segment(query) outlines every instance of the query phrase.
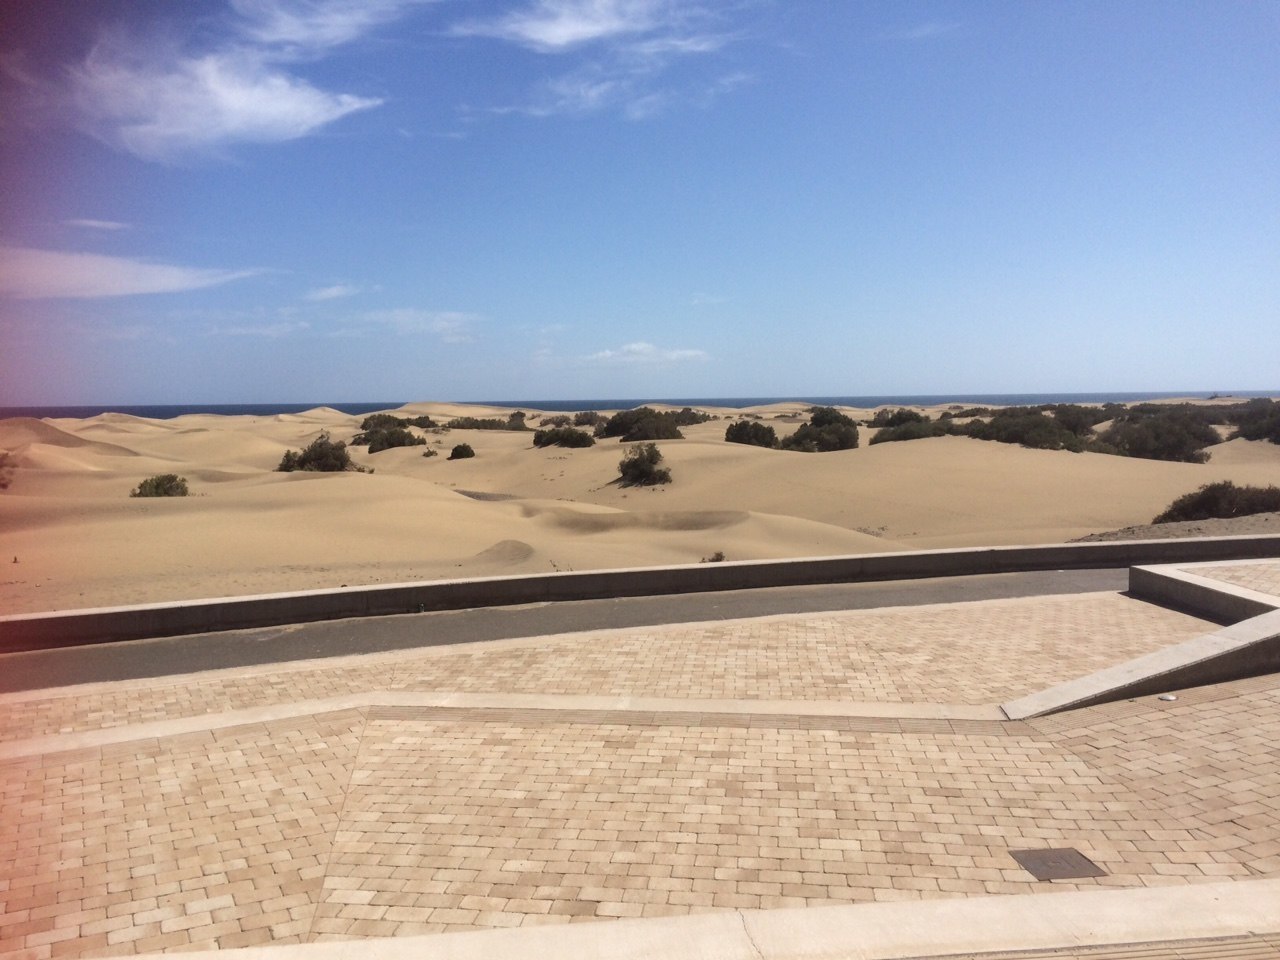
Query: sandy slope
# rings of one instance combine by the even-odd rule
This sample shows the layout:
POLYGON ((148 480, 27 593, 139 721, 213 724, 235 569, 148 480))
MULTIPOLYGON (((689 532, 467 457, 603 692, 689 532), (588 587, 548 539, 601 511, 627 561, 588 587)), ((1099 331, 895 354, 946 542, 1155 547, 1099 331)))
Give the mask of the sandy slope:
MULTIPOLYGON (((374 474, 281 474, 273 471, 285 450, 302 448, 322 430, 349 440, 360 420, 323 407, 305 413, 267 417, 187 416, 159 422, 111 413, 87 420, 0 420, 0 446, 18 466, 0 500, 0 610, 5 613, 446 577, 693 562, 721 550, 730 559, 842 554, 947 546, 1060 541, 1146 522, 1177 496, 1218 478, 1256 484, 1280 483, 1280 446, 1236 440, 1219 446, 1206 466, 1040 451, 955 437, 871 446, 833 454, 798 454, 723 443, 725 419, 686 429, 686 440, 660 444, 676 479, 670 486, 624 489, 614 483, 623 447, 611 440, 585 450, 533 449, 527 432, 458 431, 428 437, 439 456, 426 458, 421 447, 355 454, 374 474), (175 472, 189 479, 193 496, 182 499, 131 499, 127 493, 146 476, 175 472), (475 460, 447 461, 452 444, 466 441, 476 449, 475 460)), ((424 402, 402 412, 436 416, 507 416, 508 410, 424 402)), ((758 411, 783 434, 795 428, 804 405, 790 403, 758 411)))

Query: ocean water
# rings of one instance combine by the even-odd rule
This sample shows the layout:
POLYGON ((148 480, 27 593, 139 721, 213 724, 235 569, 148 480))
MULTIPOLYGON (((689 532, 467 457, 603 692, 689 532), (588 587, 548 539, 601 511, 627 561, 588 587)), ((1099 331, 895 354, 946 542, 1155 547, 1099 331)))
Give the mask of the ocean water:
MULTIPOLYGON (((824 396, 802 395, 764 397, 694 398, 647 397, 564 400, 508 400, 474 401, 478 404, 560 412, 600 409, 627 409, 645 404, 659 403, 677 406, 709 406, 739 408, 781 402, 801 402, 819 405, 860 407, 927 405, 953 403, 977 406, 1002 406, 1071 403, 1135 402, 1178 397, 1209 397, 1204 391, 1171 391, 1167 392, 1122 392, 983 394, 824 396)), ((300 413, 323 405, 354 415, 396 408, 409 401, 350 403, 338 402, 230 404, 109 405, 0 407, 0 419, 17 417, 82 419, 112 412, 154 419, 169 419, 187 414, 270 416, 287 413, 300 413)), ((1223 390, 1219 395, 1243 398, 1280 395, 1280 390, 1223 390)))

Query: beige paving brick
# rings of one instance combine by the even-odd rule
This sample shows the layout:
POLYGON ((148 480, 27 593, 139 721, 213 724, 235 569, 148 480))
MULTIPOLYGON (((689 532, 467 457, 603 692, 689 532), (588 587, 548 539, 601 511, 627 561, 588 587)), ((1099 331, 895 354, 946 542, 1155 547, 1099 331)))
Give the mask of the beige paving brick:
MULTIPOLYGON (((382 709, 239 727, 0 763, 0 951, 65 956, 262 944, 744 909, 1187 882, 1280 874, 1280 680, 1261 678, 1183 694, 1172 705, 1144 699, 1021 724, 868 723, 857 729, 758 717, 721 725, 713 718, 628 720, 607 712, 479 711, 428 714, 382 709), (1039 884, 1008 857, 1010 848, 1075 845, 1108 872, 1096 880, 1039 884)), ((637 631, 398 655, 368 667, 348 660, 333 666, 98 689, 91 697, 35 700, 3 717, 7 732, 104 726, 380 687, 793 699, 891 699, 987 702, 1006 690, 1141 653, 1202 629, 1196 621, 1119 598, 1091 597, 818 616, 637 631)))

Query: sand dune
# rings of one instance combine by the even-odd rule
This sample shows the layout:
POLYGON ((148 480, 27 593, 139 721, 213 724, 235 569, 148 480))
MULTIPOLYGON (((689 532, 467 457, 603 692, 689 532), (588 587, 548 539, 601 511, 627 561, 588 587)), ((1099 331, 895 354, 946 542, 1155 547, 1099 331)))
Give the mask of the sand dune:
MULTIPOLYGON (((1234 440, 1214 448, 1208 465, 1164 463, 1098 455, 1039 451, 957 437, 877 445, 832 454, 806 454, 726 444, 723 429, 738 412, 710 410, 723 418, 686 429, 686 440, 660 443, 676 482, 657 488, 626 488, 617 484, 617 466, 626 446, 610 439, 584 450, 534 449, 529 432, 463 431, 424 434, 429 446, 352 454, 373 473, 317 474, 273 472, 285 450, 302 448, 323 431, 350 441, 361 420, 326 407, 300 413, 263 417, 190 415, 163 422, 107 413, 85 421, 0 420, 0 445, 18 466, 0 502, 0 611, 17 612, 451 577, 696 562, 720 551, 731 560, 878 552, 946 546, 1056 542, 1147 522, 1173 499, 1207 482, 1280 483, 1280 445, 1234 440), (128 492, 156 472, 186 476, 193 496, 175 499, 131 499, 128 492), (476 458, 449 462, 448 451, 459 441, 473 445, 476 458)), ((402 415, 507 417, 511 409, 421 402, 395 411, 402 415)), ((802 418, 805 405, 794 402, 754 411, 785 434, 802 418)), ((548 413, 525 411, 535 427, 548 413)))

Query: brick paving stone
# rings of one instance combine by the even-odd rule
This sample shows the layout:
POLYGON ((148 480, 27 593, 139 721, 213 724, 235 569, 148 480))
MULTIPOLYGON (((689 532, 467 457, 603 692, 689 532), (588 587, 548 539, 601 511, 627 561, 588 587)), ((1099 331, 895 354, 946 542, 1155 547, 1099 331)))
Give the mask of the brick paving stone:
POLYGON ((72 688, 54 697, 0 695, 0 741, 106 728, 385 689, 479 693, 583 694, 727 699, 832 700, 974 704, 999 703, 1211 631, 1213 624, 1116 594, 1019 599, 589 633, 523 641, 465 645, 341 660, 326 666, 283 665, 275 670, 219 671, 204 675, 99 685, 88 691, 72 688))
POLYGON ((364 718, 349 712, 272 725, 233 728, 199 741, 97 755, 57 754, 0 765, 0 915, 48 909, 43 920, 0 927, 0 953, 57 941, 67 944, 63 956, 99 952, 103 944, 136 952, 171 949, 213 939, 221 946, 246 945, 239 933, 267 927, 270 941, 295 939, 309 927, 364 718), (300 908, 305 921, 299 928, 290 910, 300 908))
POLYGON ((1280 598, 1280 560, 1268 560, 1255 562, 1217 566, 1198 566, 1187 570, 1198 576, 1223 582, 1280 598))
POLYGON ((331 665, 96 686, 90 696, 22 700, 19 729, 99 727, 383 688, 792 698, 795 716, 376 707, 48 754, 0 764, 0 954, 71 957, 413 934, 696 912, 1195 882, 1280 874, 1280 676, 1181 692, 1173 703, 1144 698, 1014 724, 805 717, 806 698, 958 701, 1089 669, 1204 630, 1201 622, 1117 597, 1095 596, 840 614, 593 634, 345 660, 331 665), (1107 872, 1099 879, 1037 883, 1007 853, 1040 846, 1075 846, 1107 872))

